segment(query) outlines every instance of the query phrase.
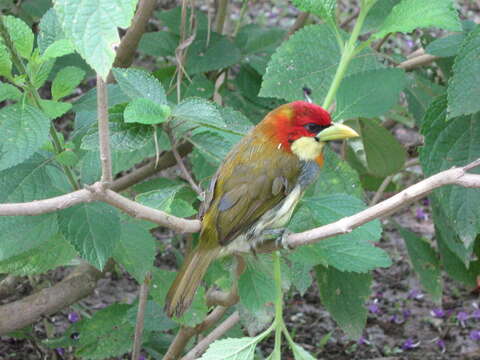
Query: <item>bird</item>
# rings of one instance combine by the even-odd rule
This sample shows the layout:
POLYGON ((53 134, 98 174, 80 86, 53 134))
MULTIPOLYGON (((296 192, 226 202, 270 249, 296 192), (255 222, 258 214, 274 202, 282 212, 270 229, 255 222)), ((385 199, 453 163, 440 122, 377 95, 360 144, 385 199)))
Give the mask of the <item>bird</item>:
POLYGON ((271 239, 272 235, 278 235, 281 243, 285 243, 282 234, 306 188, 317 179, 324 161, 322 151, 327 141, 351 138, 359 136, 357 132, 348 126, 338 123, 333 123, 329 112, 318 105, 307 101, 295 101, 280 106, 273 110, 233 147, 224 160, 213 177, 204 204, 205 211, 203 216, 198 244, 187 256, 168 292, 165 301, 165 312, 170 317, 179 317, 188 309, 192 302, 197 289, 211 262, 224 254, 240 251, 254 250, 266 239, 271 239))

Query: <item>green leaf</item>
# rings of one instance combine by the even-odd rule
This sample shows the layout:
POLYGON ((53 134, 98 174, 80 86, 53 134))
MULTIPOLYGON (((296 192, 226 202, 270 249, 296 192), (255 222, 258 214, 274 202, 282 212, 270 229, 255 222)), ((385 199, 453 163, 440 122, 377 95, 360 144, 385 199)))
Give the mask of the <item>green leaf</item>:
POLYGON ((373 34, 374 38, 382 38, 389 33, 401 32, 406 33, 411 32, 415 29, 433 27, 454 31, 461 31, 462 29, 459 19, 452 0, 437 0, 433 2, 430 0, 403 0, 394 7, 377 33, 373 34))
POLYGON ((24 104, 18 104, 5 107, 0 110, 0 170, 7 169, 22 162, 30 157, 48 140, 49 124, 49 119, 41 112, 32 106, 24 104))
POLYGON ((478 60, 480 56, 480 26, 477 25, 475 29, 468 35, 462 45, 459 53, 455 60, 453 68, 453 75, 449 83, 448 90, 448 118, 453 118, 462 115, 468 115, 480 111, 480 104, 476 95, 480 92, 480 63, 478 60))
POLYGON ((186 63, 186 68, 189 74, 197 74, 220 69, 233 65, 240 62, 240 51, 227 37, 210 31, 210 37, 208 31, 197 31, 195 40, 188 49, 188 55, 186 63))
POLYGON ((332 267, 325 268, 325 267, 318 265, 316 269, 317 280, 320 292, 320 297, 323 304, 335 320, 346 333, 353 339, 358 339, 362 334, 363 329, 366 323, 367 311, 364 304, 370 293, 370 289, 372 278, 370 274, 361 274, 342 272, 332 267))
POLYGON ((218 128, 222 130, 228 130, 223 118, 220 112, 213 103, 201 98, 188 98, 183 101, 173 108, 171 116, 178 122, 180 122, 189 129, 193 126, 198 126, 198 125, 215 128, 218 128))
POLYGON ((113 255, 114 249, 120 236, 120 222, 117 210, 106 204, 98 202, 77 205, 59 212, 59 220, 60 228, 66 238, 75 248, 78 252, 80 256, 96 267, 101 270, 108 259, 113 255))
POLYGON ((300 263, 289 258, 289 271, 281 275, 288 277, 292 285, 297 289, 299 293, 303 296, 311 285, 312 283, 312 277, 310 273, 312 266, 301 259, 300 263))
POLYGON ((389 14, 394 6, 400 2, 400 0, 377 0, 368 13, 362 28, 363 33, 375 31, 380 27, 385 19, 389 14))
POLYGON ((39 33, 37 42, 41 54, 43 54, 47 48, 58 40, 64 39, 65 35, 62 29, 61 25, 53 8, 51 8, 44 14, 39 24, 39 33))
POLYGON ((20 19, 13 16, 2 16, 4 24, 8 32, 14 46, 19 55, 24 58, 29 59, 31 55, 33 47, 34 38, 34 34, 30 28, 25 22, 20 19))
POLYGON ((66 265, 75 257, 78 255, 70 244, 64 240, 63 236, 57 234, 50 239, 42 243, 37 247, 33 248, 18 255, 9 258, 8 260, 0 261, 0 273, 7 273, 12 275, 21 276, 40 274, 59 266, 66 265))
POLYGON ((247 262, 247 266, 244 272, 240 277, 238 284, 239 295, 242 304, 247 309, 254 312, 263 308, 265 304, 274 300, 275 294, 275 287, 272 276, 271 269, 268 265, 269 263, 264 261, 265 257, 260 257, 258 258, 247 262))
POLYGON ((204 74, 196 74, 192 81, 187 89, 185 94, 185 98, 192 97, 201 97, 206 99, 210 99, 213 95, 214 91, 214 83, 208 79, 204 74))
POLYGON ((289 344, 291 348, 294 355, 294 359, 297 360, 315 360, 315 358, 308 352, 299 345, 293 342, 290 342, 289 344))
POLYGON ((55 160, 56 160, 63 165, 70 166, 74 166, 78 163, 79 159, 79 158, 75 152, 69 149, 67 149, 55 156, 55 160))
POLYGON ((363 143, 369 173, 381 177, 387 176, 395 173, 403 168, 406 158, 406 152, 403 147, 389 131, 375 121, 366 119, 360 119, 358 123, 360 136, 363 143))
MULTIPOLYGON (((144 319, 144 331, 153 331, 158 332, 172 329, 178 326, 174 321, 167 317, 163 310, 156 302, 152 301, 147 301, 145 310, 144 319)), ((128 310, 126 316, 127 320, 131 325, 135 326, 137 319, 138 306, 134 306, 128 310)))
MULTIPOLYGON (((150 142, 153 142, 153 127, 135 123, 134 124, 130 124, 115 122, 109 122, 110 142, 111 149, 115 151, 128 152, 136 151, 145 146, 150 142)), ((99 147, 99 142, 98 127, 95 125, 89 129, 87 133, 82 139, 81 148, 85 150, 98 151, 99 147)))
POLYGON ((142 98, 138 98, 131 101, 125 109, 124 116, 126 123, 138 123, 152 125, 162 123, 166 121, 171 113, 171 108, 167 105, 160 105, 148 99, 142 98))
POLYGON ((131 19, 134 13, 137 2, 137 0, 118 0, 114 2, 106 0, 99 1, 95 0, 84 0, 80 2, 76 0, 58 0, 54 2, 55 10, 67 38, 71 40, 79 53, 93 69, 105 79, 111 69, 115 55, 114 46, 118 44, 120 40, 117 27, 125 28, 129 27, 131 19))
MULTIPOLYGON (((164 10, 160 11, 155 14, 161 22, 163 24, 167 26, 171 32, 177 35, 181 34, 180 33, 181 17, 181 7, 179 6, 169 10, 164 10)), ((199 10, 195 10, 194 12, 197 31, 207 31, 210 25, 210 23, 207 16, 204 12, 199 10)), ((189 19, 190 17, 190 10, 188 7, 186 18, 189 19)))
POLYGON ((456 56, 460 50, 463 42, 466 36, 464 33, 457 33, 459 34, 454 34, 435 40, 428 44, 425 48, 426 53, 436 56, 443 57, 447 57, 456 56))
MULTIPOLYGON (((326 95, 340 61, 341 53, 335 33, 327 24, 307 26, 298 31, 282 44, 272 56, 265 75, 260 93, 261 97, 272 97, 284 99, 291 101, 303 99, 303 87, 307 86, 312 89, 312 98, 315 103, 321 103, 326 95)), ((356 73, 383 67, 377 61, 372 51, 364 50, 351 60, 346 76, 356 73)))
MULTIPOLYGON (((163 308, 165 302, 165 298, 169 289, 175 278, 176 273, 175 272, 163 270, 155 268, 153 271, 151 291, 150 292, 153 299, 163 308)), ((183 316, 174 320, 185 326, 194 326, 203 321, 208 311, 205 301, 205 291, 203 287, 199 287, 191 306, 183 316)))
POLYGON ((50 45, 48 47, 44 52, 42 56, 43 59, 56 58, 73 53, 75 50, 74 46, 70 40, 66 39, 61 39, 56 41, 50 45))
POLYGON ((168 56, 175 56, 175 50, 178 45, 179 41, 179 36, 175 34, 169 32, 163 31, 158 31, 156 32, 148 32, 143 35, 140 41, 138 50, 144 53, 155 57, 168 56))
POLYGON ((63 68, 58 72, 53 81, 51 89, 52 95, 53 100, 58 100, 72 93, 85 77, 85 71, 79 68, 72 66, 68 66, 63 68))
MULTIPOLYGON (((74 102, 73 109, 74 112, 88 111, 92 112, 96 112, 97 106, 97 89, 93 88, 83 95, 76 101, 74 102)), ((118 84, 107 84, 108 97, 108 101, 109 107, 119 104, 124 103, 129 101, 129 98, 123 92, 118 84)))
POLYGON ((50 59, 46 60, 40 59, 36 56, 37 52, 34 52, 34 56, 31 57, 35 59, 32 59, 27 65, 27 71, 31 79, 31 81, 36 90, 44 85, 48 78, 52 70, 55 63, 55 59, 50 59))
POLYGON ((256 337, 230 338, 218 340, 211 344, 207 350, 200 359, 203 360, 216 360, 220 359, 225 360, 254 360, 255 349, 256 345, 263 339, 263 336, 258 336, 256 337))
POLYGON ((408 109, 414 118, 416 123, 421 125, 422 120, 428 107, 435 97, 441 95, 445 91, 444 87, 434 83, 421 75, 415 74, 408 87, 404 91, 408 104, 408 109))
POLYGON ((125 267, 126 271, 132 275, 140 284, 143 283, 146 273, 152 269, 156 251, 154 240, 149 232, 139 225, 135 223, 125 223, 121 225, 121 235, 112 255, 116 261, 125 267))
POLYGON ((3 43, 3 41, 0 37, 0 74, 1 76, 5 76, 7 78, 11 78, 11 74, 12 64, 9 51, 3 43))
POLYGON ((292 0, 293 3, 296 7, 305 12, 309 12, 318 16, 325 20, 335 21, 336 0, 292 0))
POLYGON ((241 27, 235 39, 235 43, 241 51, 243 55, 249 55, 261 53, 272 53, 282 42, 285 36, 286 31, 284 29, 277 27, 271 27, 265 28, 253 23, 241 27))
POLYGON ((391 68, 387 68, 368 71, 354 74, 343 79, 338 90, 336 110, 334 116, 335 119, 348 119, 356 117, 374 117, 382 115, 393 107, 398 102, 400 93, 407 84, 407 79, 403 70, 391 68))
MULTIPOLYGON (((425 138, 425 144, 420 154, 420 159, 425 176, 429 176, 452 167, 465 165, 480 157, 480 113, 459 117, 447 122, 446 117, 446 95, 435 100, 431 105, 426 114, 421 131, 425 138)), ((476 236, 480 231, 480 194, 478 190, 455 186, 445 186, 434 191, 434 196, 445 215, 449 228, 459 235, 466 248, 471 250, 476 236)), ((474 169, 470 171, 477 174, 480 169, 474 169)))
POLYGON ((53 101, 55 100, 49 100, 41 99, 40 102, 43 111, 48 117, 48 118, 52 120, 60 117, 66 113, 72 108, 72 103, 53 101))
POLYGON ((167 105, 167 101, 164 88, 159 81, 147 72, 143 70, 128 68, 130 69, 114 68, 112 71, 123 92, 132 99, 141 98, 145 98, 161 105, 167 105))
POLYGON ((413 267, 419 276, 422 286, 432 297, 433 301, 438 303, 441 301, 442 293, 442 285, 439 261, 436 252, 424 238, 418 236, 414 233, 405 229, 398 225, 397 224, 397 229, 405 241, 408 253, 413 267))
POLYGON ((193 192, 189 189, 187 184, 179 181, 174 181, 167 179, 160 179, 164 181, 158 183, 159 189, 146 192, 141 194, 136 197, 136 200, 144 205, 158 209, 179 217, 188 217, 197 213, 196 209, 192 207, 191 203, 193 203, 195 196, 193 192))
POLYGON ((6 100, 15 100, 15 101, 19 100, 22 96, 22 92, 16 87, 10 84, 6 83, 0 82, 0 101, 2 102, 6 100))

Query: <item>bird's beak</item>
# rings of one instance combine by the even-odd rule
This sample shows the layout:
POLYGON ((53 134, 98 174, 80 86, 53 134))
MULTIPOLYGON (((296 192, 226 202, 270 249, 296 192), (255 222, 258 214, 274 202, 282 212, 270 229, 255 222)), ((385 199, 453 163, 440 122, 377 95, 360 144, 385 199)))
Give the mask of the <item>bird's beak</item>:
POLYGON ((334 140, 339 140, 356 137, 359 137, 359 135, 356 131, 349 127, 345 125, 341 124, 334 124, 323 130, 316 135, 317 139, 322 142, 334 140))

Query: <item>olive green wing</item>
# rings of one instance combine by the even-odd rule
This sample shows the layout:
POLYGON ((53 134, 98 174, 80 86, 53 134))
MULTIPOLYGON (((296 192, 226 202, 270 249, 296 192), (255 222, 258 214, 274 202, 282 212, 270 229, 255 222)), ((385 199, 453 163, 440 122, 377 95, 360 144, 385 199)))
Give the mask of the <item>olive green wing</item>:
POLYGON ((243 141, 231 154, 219 170, 214 187, 212 202, 206 214, 204 227, 211 227, 206 232, 216 231, 218 242, 224 247, 239 235, 246 231, 266 212, 281 202, 295 185, 300 171, 300 162, 296 156, 281 150, 266 142, 260 141, 256 138, 250 138, 243 141))

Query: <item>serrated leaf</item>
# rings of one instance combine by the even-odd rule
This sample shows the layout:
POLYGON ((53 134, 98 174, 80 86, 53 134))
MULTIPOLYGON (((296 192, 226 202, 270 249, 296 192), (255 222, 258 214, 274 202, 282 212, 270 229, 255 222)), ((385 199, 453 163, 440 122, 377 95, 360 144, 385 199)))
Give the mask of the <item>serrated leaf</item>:
POLYGON ((263 338, 258 336, 257 337, 231 338, 218 340, 211 344, 207 350, 200 359, 203 360, 216 360, 220 359, 225 360, 254 360, 255 348, 256 346, 263 338))
POLYGON ((138 224, 134 223, 123 223, 121 226, 121 235, 113 253, 113 257, 119 264, 123 265, 127 272, 131 274, 140 284, 143 283, 146 273, 152 269, 156 252, 154 240, 149 232, 138 224))
POLYGON ((325 20, 335 21, 335 16, 336 0, 292 0, 293 3, 296 7, 305 12, 309 12, 318 16, 325 20))
POLYGON ((47 48, 58 40, 64 39, 65 35, 59 22, 56 14, 54 9, 50 8, 43 16, 39 24, 39 33, 37 42, 41 54, 43 54, 47 48))
MULTIPOLYGON (((420 159, 425 176, 430 176, 438 172, 457 166, 466 165, 480 157, 480 113, 459 117, 446 122, 446 96, 441 96, 432 103, 426 114, 421 131, 425 138, 425 144, 420 154, 420 159)), ((450 230, 459 235, 465 247, 471 252, 475 238, 480 231, 480 194, 479 190, 452 186, 445 186, 434 191, 434 198, 438 203, 445 215, 445 220, 449 225, 450 230)), ((471 169, 471 173, 478 173, 479 169, 471 169)))
POLYGON ((309 264, 302 260, 301 262, 294 261, 290 261, 289 266, 289 271, 281 275, 285 276, 286 275, 289 279, 292 285, 297 289, 299 293, 303 296, 307 290, 311 285, 313 280, 310 271, 312 270, 312 266, 309 264))
POLYGON ((367 311, 364 304, 370 293, 370 289, 372 278, 370 274, 361 274, 341 272, 333 267, 326 268, 320 265, 316 267, 317 280, 320 292, 320 297, 322 302, 335 320, 340 326, 352 339, 358 339, 362 334, 363 329, 366 323, 367 311))
POLYGON ((107 0, 84 0, 80 2, 73 0, 57 0, 54 4, 55 10, 67 38, 71 40, 79 53, 93 69, 105 79, 111 69, 115 55, 114 47, 120 40, 117 27, 126 28, 129 26, 138 0, 118 0, 114 2, 107 0))
POLYGON ((454 31, 462 31, 460 22, 452 0, 437 0, 433 2, 430 0, 403 0, 394 7, 383 23, 378 32, 374 34, 374 38, 382 38, 389 33, 402 32, 407 33, 412 31, 417 28, 423 28, 434 27, 454 31))
POLYGON ((186 68, 189 74, 197 74, 220 69, 236 64, 240 61, 240 50, 232 43, 228 37, 212 32, 197 30, 196 38, 193 43, 189 46, 188 51, 189 55, 186 62, 186 68))
POLYGON ((294 355, 294 359, 297 360, 315 360, 315 358, 308 352, 302 347, 296 343, 290 342, 289 344, 292 351, 294 355))
POLYGON ((4 24, 7 30, 13 44, 16 50, 20 56, 24 58, 29 59, 32 52, 34 39, 34 35, 31 29, 25 22, 18 18, 8 15, 10 16, 2 16, 4 24))
POLYGON ((275 296, 275 287, 272 276, 271 270, 263 261, 261 257, 247 262, 247 266, 240 278, 238 282, 238 286, 240 301, 244 307, 253 312, 264 307, 266 303, 273 301, 275 296))
MULTIPOLYGON (((172 329, 178 326, 175 322, 168 318, 161 307, 156 302, 152 301, 147 301, 145 309, 144 318, 144 331, 154 331, 158 332, 172 329)), ((137 319, 138 306, 135 306, 127 311, 126 318, 131 325, 135 326, 137 319)))
POLYGON ((188 98, 183 101, 173 108, 171 116, 178 122, 182 124, 184 128, 191 129, 191 128, 199 125, 209 127, 218 128, 225 131, 228 130, 226 125, 220 112, 213 103, 201 98, 188 98))
POLYGON ((343 79, 338 90, 336 110, 334 116, 335 119, 348 119, 356 117, 374 117, 382 115, 389 110, 398 102, 400 93, 407 84, 407 79, 403 70, 391 68, 387 68, 368 71, 354 74, 343 79))
POLYGON ((0 110, 0 170, 7 169, 22 162, 30 157, 48 140, 49 120, 44 114, 32 106, 24 104, 9 105, 0 110))
POLYGON ((480 92, 480 63, 478 60, 480 56, 480 26, 477 25, 475 29, 469 33, 462 45, 459 53, 455 60, 453 68, 453 75, 449 83, 448 90, 448 119, 458 116, 471 114, 480 111, 480 104, 476 95, 480 92))
POLYGON ((49 100, 41 99, 40 102, 43 111, 48 117, 48 118, 52 120, 60 117, 66 113, 72 108, 72 104, 71 103, 55 101, 53 100, 49 100))
POLYGON ((174 181, 167 179, 163 179, 162 183, 158 183, 159 189, 146 192, 141 194, 136 197, 136 200, 144 205, 158 209, 179 217, 186 217, 191 216, 197 213, 197 210, 190 205, 194 200, 195 196, 191 190, 189 190, 188 185, 179 181, 174 181))
POLYGON ((56 41, 47 47, 44 52, 42 56, 43 59, 56 58, 73 53, 75 50, 74 46, 70 40, 68 39, 61 39, 56 41))
MULTIPOLYGON (((312 89, 312 100, 316 103, 321 103, 326 95, 340 61, 341 53, 334 31, 327 24, 307 26, 298 31, 282 44, 272 56, 263 80, 260 96, 265 97, 272 97, 284 99, 291 101, 303 99, 303 87, 307 86, 312 89)), ((373 53, 369 50, 365 50, 352 59, 346 75, 384 67, 377 62, 373 53)))
POLYGON ((367 32, 371 32, 377 30, 382 24, 385 19, 389 14, 394 6, 400 2, 400 0, 377 0, 368 13, 362 28, 363 33, 367 32))
MULTIPOLYGON (((75 112, 88 111, 92 112, 96 112, 97 104, 97 89, 93 88, 83 95, 76 101, 74 102, 73 109, 75 112)), ((109 107, 119 104, 124 103, 129 101, 129 97, 125 95, 118 84, 107 84, 108 97, 108 101, 109 107)))
POLYGON ((185 94, 185 98, 192 97, 201 97, 206 99, 210 99, 213 95, 214 91, 214 83, 208 79, 204 74, 197 74, 192 80, 192 81, 188 87, 185 94))
POLYGON ((5 76, 7 78, 11 78, 11 74, 12 64, 9 51, 3 43, 3 39, 0 39, 0 74, 1 76, 5 76))
POLYGON ((456 56, 460 50, 462 42, 463 42, 466 36, 464 33, 457 33, 459 34, 454 34, 435 40, 428 44, 425 48, 426 53, 436 56, 443 57, 447 57, 456 56))
POLYGON ((277 27, 271 27, 265 28, 257 24, 251 23, 240 28, 238 33, 235 38, 235 43, 244 55, 249 55, 261 53, 271 53, 280 45, 284 38, 286 32, 284 29, 277 27))
POLYGON ((442 282, 439 261, 436 253, 427 241, 414 233, 405 229, 398 225, 396 227, 405 242, 410 259, 414 269, 418 273, 423 289, 432 296, 433 301, 438 303, 441 301, 442 293, 442 282))
POLYGON ((77 205, 59 212, 59 220, 60 228, 65 237, 75 248, 81 257, 86 260, 94 266, 101 270, 108 259, 113 255, 114 249, 120 236, 120 222, 117 210, 106 204, 98 202, 77 205))
POLYGON ((78 163, 79 159, 79 158, 75 152, 67 149, 55 156, 55 158, 60 164, 68 166, 74 166, 78 163))
POLYGON ((406 158, 406 152, 403 147, 390 132, 373 120, 365 119, 358 120, 360 138, 363 143, 368 170, 370 174, 382 177, 396 173, 403 168, 406 158))
POLYGON ((160 105, 148 99, 142 98, 138 98, 131 101, 127 106, 124 113, 124 118, 126 123, 136 123, 152 125, 162 123, 166 121, 171 113, 171 108, 167 105, 160 105))
POLYGON ((53 81, 51 89, 52 95, 53 100, 58 100, 72 93, 85 77, 85 71, 79 68, 72 66, 68 66, 63 68, 58 72, 53 81))
POLYGON ((10 84, 1 82, 0 85, 0 101, 2 102, 6 100, 19 100, 22 96, 22 92, 16 87, 10 84))
POLYGON ((63 238, 59 233, 50 239, 42 243, 37 247, 33 248, 18 255, 9 258, 8 260, 0 261, 0 272, 18 276, 22 276, 40 274, 60 266, 68 264, 77 254, 73 247, 67 242, 63 238))
POLYGON ((164 89, 160 82, 146 71, 138 69, 128 69, 114 68, 112 71, 123 92, 132 99, 141 98, 145 98, 161 105, 167 105, 167 101, 164 89))
POLYGON ((138 49, 139 51, 144 53, 155 57, 168 56, 175 56, 175 50, 178 45, 179 41, 179 36, 170 32, 164 31, 158 31, 156 32, 148 32, 143 35, 140 41, 138 49))
MULTIPOLYGON (((171 32, 177 35, 181 34, 180 33, 181 17, 181 8, 182 7, 178 6, 174 8, 167 10, 163 10, 156 13, 156 17, 164 24, 168 27, 171 32)), ((197 9, 194 11, 196 27, 198 31, 205 31, 210 27, 210 23, 206 14, 202 11, 197 9)), ((189 19, 191 15, 190 14, 190 8, 188 8, 186 12, 186 18, 189 19)))
MULTIPOLYGON (((110 141, 111 149, 116 151, 127 152, 137 151, 148 144, 149 142, 153 142, 153 131, 152 127, 141 124, 128 124, 116 122, 109 123, 110 141)), ((98 127, 92 126, 82 140, 81 148, 85 150, 98 151, 99 147, 99 142, 98 127)))

